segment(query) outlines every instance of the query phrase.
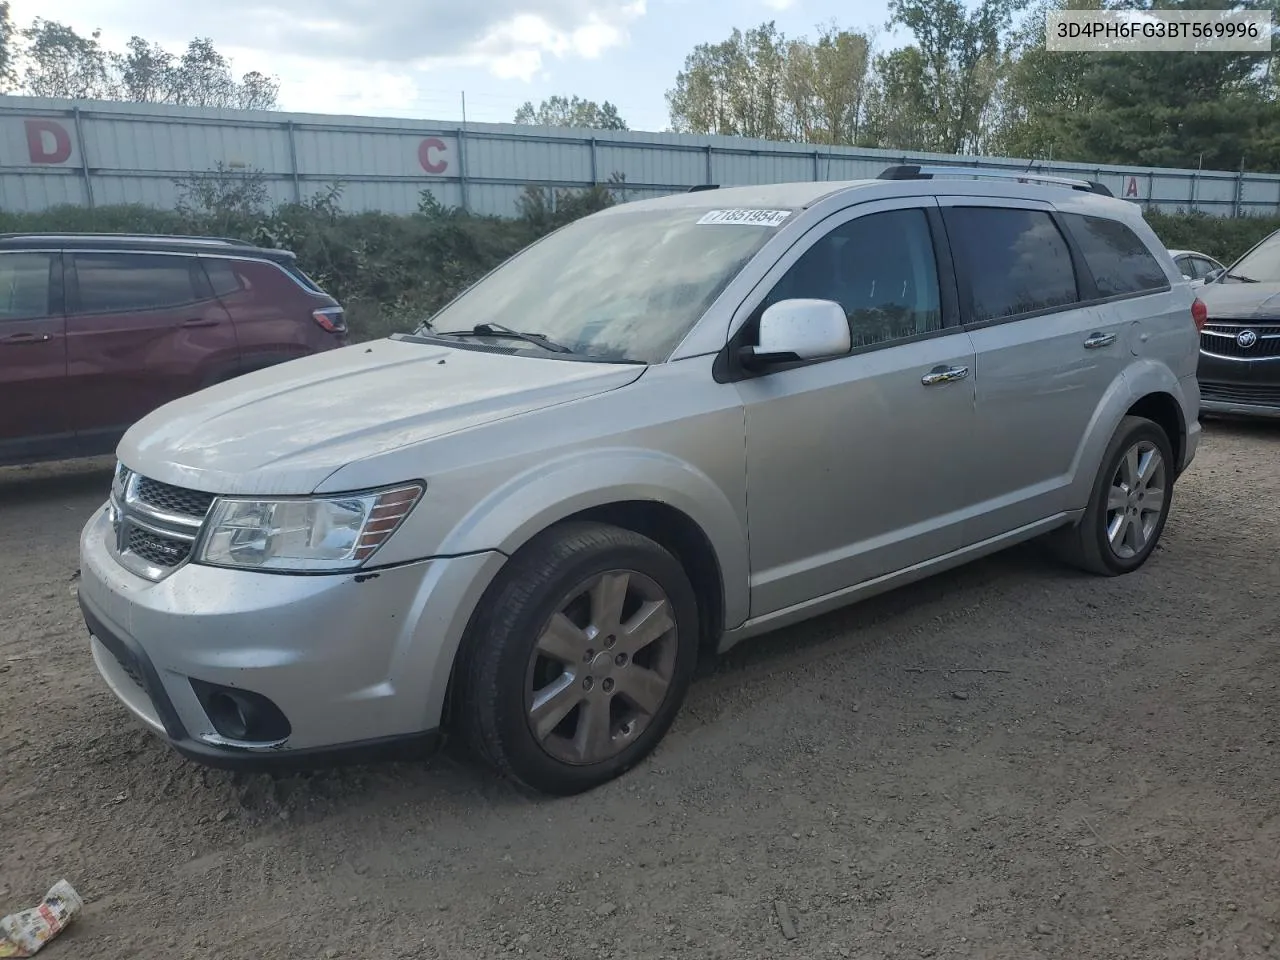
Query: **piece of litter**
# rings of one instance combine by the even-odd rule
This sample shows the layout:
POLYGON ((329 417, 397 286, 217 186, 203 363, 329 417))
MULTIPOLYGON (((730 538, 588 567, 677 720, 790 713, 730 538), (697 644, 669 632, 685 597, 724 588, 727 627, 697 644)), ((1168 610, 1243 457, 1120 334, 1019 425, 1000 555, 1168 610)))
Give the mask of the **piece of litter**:
POLYGON ((122 803, 128 799, 127 794, 122 792, 114 797, 110 802, 113 804, 118 804, 122 803))
POLYGON ((794 940, 798 936, 792 919, 785 901, 775 901, 775 908, 784 938, 788 940, 794 940))
POLYGON ((962 691, 953 691, 951 695, 954 699, 963 701, 969 699, 969 695, 962 691))
POLYGON ((64 930, 83 907, 83 901, 69 883, 64 879, 59 881, 50 889, 41 903, 34 907, 11 914, 0 919, 0 958, 26 958, 32 956, 64 930))

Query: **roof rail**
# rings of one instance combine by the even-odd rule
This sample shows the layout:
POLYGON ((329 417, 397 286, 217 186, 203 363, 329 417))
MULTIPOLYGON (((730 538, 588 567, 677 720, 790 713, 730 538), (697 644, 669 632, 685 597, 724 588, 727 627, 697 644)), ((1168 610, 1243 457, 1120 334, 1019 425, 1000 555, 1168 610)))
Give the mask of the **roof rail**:
POLYGON ((719 189, 719 184, 701 184, 699 185, 695 185, 689 188, 687 192, 692 193, 705 191, 719 189))
POLYGON ((82 239, 115 240, 131 242, 154 242, 212 244, 243 247, 254 247, 252 242, 233 238, 194 235, 142 234, 107 232, 58 232, 18 232, 0 233, 0 239, 52 239, 73 240, 82 239))
POLYGON ((966 176, 1016 180, 1020 182, 1034 182, 1066 187, 1110 197, 1114 195, 1106 186, 1096 181, 1038 174, 1017 170, 945 165, 924 166, 920 165, 895 165, 886 168, 877 179, 892 180, 932 179, 936 176, 966 176))

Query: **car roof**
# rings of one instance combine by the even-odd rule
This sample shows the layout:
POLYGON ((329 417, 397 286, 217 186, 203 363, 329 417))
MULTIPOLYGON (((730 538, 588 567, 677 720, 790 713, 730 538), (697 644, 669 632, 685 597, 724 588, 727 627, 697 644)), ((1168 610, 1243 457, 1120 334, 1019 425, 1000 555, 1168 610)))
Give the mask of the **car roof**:
POLYGON ((182 235, 107 233, 12 232, 0 234, 0 250, 16 250, 53 246, 68 250, 125 250, 136 251, 146 249, 212 255, 252 256, 278 260, 294 260, 295 256, 292 251, 267 248, 232 238, 182 235))
POLYGON ((711 185, 695 187, 685 192, 637 200, 613 206, 592 215, 599 217, 639 211, 738 209, 806 209, 838 194, 866 191, 885 198, 947 194, 1014 199, 1034 198, 1051 202, 1061 209, 1070 208, 1127 219, 1134 217, 1134 205, 1114 197, 1103 188, 1090 191, 1085 181, 1027 175, 1028 180, 1018 181, 1018 171, 982 170, 967 168, 927 168, 934 176, 910 176, 917 167, 889 167, 881 177, 840 181, 803 181, 724 187, 711 185), (906 171, 908 175, 895 176, 894 171, 906 171))

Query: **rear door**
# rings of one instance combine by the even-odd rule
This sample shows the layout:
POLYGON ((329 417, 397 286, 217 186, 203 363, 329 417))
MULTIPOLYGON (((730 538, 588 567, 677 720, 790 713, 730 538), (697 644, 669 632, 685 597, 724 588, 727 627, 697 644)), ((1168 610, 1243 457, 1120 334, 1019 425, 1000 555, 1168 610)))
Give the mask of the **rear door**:
POLYGON ((68 398, 65 323, 62 308, 61 257, 57 251, 0 251, 0 462, 54 455, 71 437, 71 406, 68 398))
POLYGON ((78 417, 75 426, 82 446, 108 451, 131 424, 163 404, 201 388, 216 371, 235 361, 238 350, 230 317, 215 298, 197 256, 184 254, 68 251, 67 359, 69 386, 77 398, 78 417))
POLYGON ((1066 511, 1077 457, 1092 417, 1104 394, 1120 377, 1130 356, 1125 335, 1127 319, 1085 303, 1097 297, 1054 208, 1048 203, 1000 198, 940 197, 950 243, 956 255, 961 311, 975 348, 977 396, 976 448, 984 464, 975 471, 979 503, 963 534, 966 543, 978 543, 1066 511))

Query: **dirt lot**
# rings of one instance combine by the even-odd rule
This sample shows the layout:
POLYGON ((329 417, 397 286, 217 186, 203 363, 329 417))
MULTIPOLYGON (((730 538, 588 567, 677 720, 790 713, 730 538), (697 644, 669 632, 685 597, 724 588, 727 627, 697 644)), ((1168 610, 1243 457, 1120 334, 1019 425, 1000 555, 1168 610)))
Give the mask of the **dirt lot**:
POLYGON ((1181 484, 1162 550, 1141 573, 1114 581, 1075 576, 1026 548, 745 646, 695 686, 683 717, 651 762, 594 794, 563 801, 530 800, 457 761, 361 768, 278 781, 205 770, 184 761, 130 720, 94 675, 73 596, 78 528, 106 492, 109 464, 0 471, 0 913, 30 904, 64 876, 90 901, 82 920, 40 958, 324 957, 757 958, 761 957, 1203 958, 1280 954, 1280 764, 1278 760, 1280 428, 1211 425, 1194 469, 1181 484))

